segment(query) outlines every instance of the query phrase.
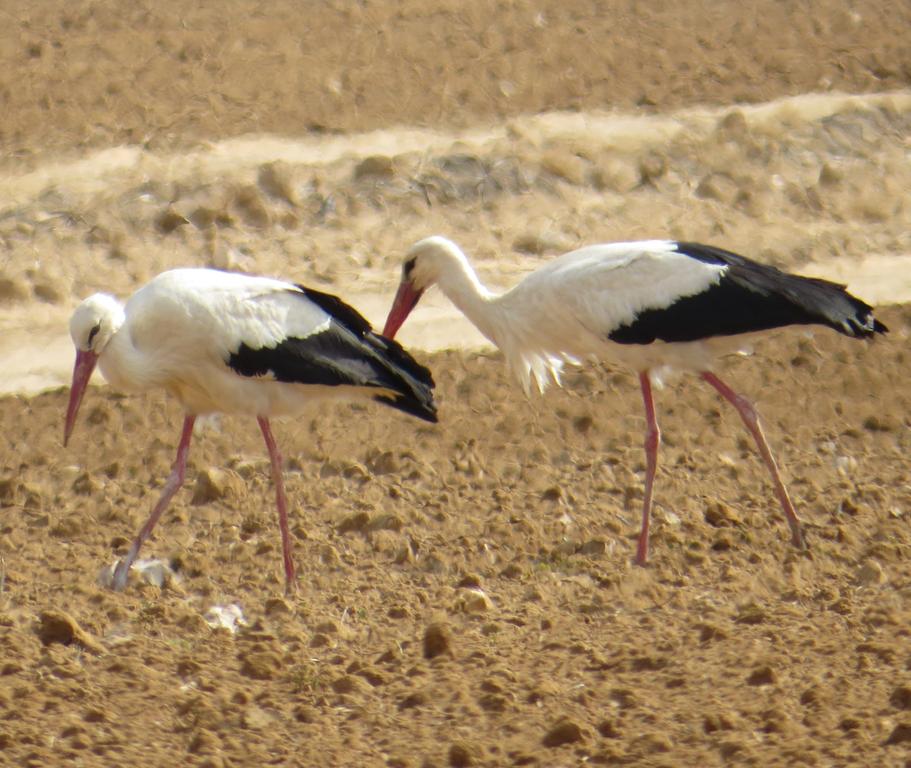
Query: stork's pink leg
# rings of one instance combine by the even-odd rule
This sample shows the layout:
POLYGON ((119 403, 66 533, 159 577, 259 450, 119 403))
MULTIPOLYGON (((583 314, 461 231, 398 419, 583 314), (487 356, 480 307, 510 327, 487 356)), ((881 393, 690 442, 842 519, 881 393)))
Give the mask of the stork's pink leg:
POLYGON ((657 422, 650 379, 648 371, 640 372, 639 378, 645 407, 646 423, 645 447, 647 463, 642 516, 642 525, 637 548, 635 563, 643 567, 647 562, 649 543, 649 526, 653 492, 654 479, 656 474, 658 449, 660 442, 660 432, 657 422))
POLYGON ((749 400, 735 392, 715 375, 709 372, 702 372, 702 378, 710 384, 727 400, 736 408, 747 428, 753 436, 759 451, 772 477, 776 494, 791 530, 793 545, 803 550, 806 545, 801 525, 780 474, 777 465, 762 431, 757 412, 749 400))
POLYGON ((276 488, 276 499, 282 543, 282 549, 285 575, 286 579, 286 593, 292 593, 296 587, 295 576, 295 569, 292 557, 292 549, 287 510, 287 505, 283 482, 282 458, 272 434, 268 419, 261 417, 257 418, 270 456, 273 482, 276 488))
POLYGON ((125 558, 117 564, 112 579, 112 588, 117 591, 123 590, 126 585, 130 568, 135 560, 143 543, 148 537, 175 494, 183 484, 185 477, 186 465, 195 417, 188 414, 185 418, 174 464, 157 503, 147 520, 138 533, 125 558))

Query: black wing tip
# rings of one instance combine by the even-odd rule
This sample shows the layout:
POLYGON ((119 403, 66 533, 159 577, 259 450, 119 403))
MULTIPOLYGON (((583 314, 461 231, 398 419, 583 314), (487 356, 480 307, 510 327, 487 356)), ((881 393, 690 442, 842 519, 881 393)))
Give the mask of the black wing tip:
MULTIPOLYGON (((861 302, 861 308, 853 318, 849 322, 845 324, 845 329, 849 335, 859 338, 871 338, 878 334, 885 334, 889 332, 889 328, 883 323, 876 319, 874 315, 871 307, 861 302)), ((846 295, 858 302, 861 301, 848 294, 846 295)))
POLYGON ((389 357, 390 361, 397 365, 421 383, 431 389, 436 386, 430 369, 420 363, 397 341, 390 339, 372 331, 370 335, 376 345, 380 347, 389 357))
POLYGON ((431 423, 438 423, 438 417, 435 403, 433 401, 431 395, 429 401, 422 401, 406 396, 397 396, 377 395, 373 399, 377 402, 388 406, 431 423))

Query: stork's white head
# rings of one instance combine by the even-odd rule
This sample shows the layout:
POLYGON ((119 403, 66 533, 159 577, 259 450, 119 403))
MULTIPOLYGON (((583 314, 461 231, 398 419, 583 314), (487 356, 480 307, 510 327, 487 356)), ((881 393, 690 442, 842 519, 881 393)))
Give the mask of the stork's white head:
POLYGON ((108 343, 125 321, 124 307, 114 298, 106 294, 97 293, 84 300, 76 309, 70 321, 70 331, 76 350, 76 356, 69 403, 65 422, 64 445, 68 442, 86 387, 100 355, 108 343))
POLYGON ((441 236, 432 236, 416 242, 408 251, 403 264, 401 281, 395 298, 384 328, 383 335, 391 339, 417 304, 424 292, 442 279, 449 272, 470 272, 471 269, 463 252, 453 241, 441 236))
POLYGON ((92 352, 98 356, 123 323, 125 318, 123 306, 112 296, 101 293, 96 293, 83 301, 74 312, 70 321, 70 333, 77 351, 92 352))

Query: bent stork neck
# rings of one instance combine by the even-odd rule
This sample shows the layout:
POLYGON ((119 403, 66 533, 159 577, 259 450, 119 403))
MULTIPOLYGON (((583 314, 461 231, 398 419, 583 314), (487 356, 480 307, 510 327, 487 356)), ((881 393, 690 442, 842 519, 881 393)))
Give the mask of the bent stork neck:
POLYGON ((500 346, 502 327, 498 302, 500 295, 491 291, 482 284, 474 270, 466 260, 453 258, 447 262, 437 283, 443 293, 478 329, 484 336, 496 345, 500 346))

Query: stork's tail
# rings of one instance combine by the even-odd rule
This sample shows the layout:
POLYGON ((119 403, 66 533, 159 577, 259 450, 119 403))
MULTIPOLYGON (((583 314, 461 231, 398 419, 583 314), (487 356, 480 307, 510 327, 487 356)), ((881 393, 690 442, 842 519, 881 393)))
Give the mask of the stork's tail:
POLYGON ((845 335, 857 338, 870 337, 888 332, 887 326, 875 318, 872 307, 847 291, 847 286, 817 278, 801 278, 811 284, 806 294, 811 298, 812 307, 830 327, 845 335))
POLYGON ((434 381, 430 370, 416 361, 398 342, 370 332, 369 337, 371 344, 380 355, 384 365, 381 387, 385 390, 382 394, 378 394, 373 398, 379 402, 432 423, 438 422, 436 405, 433 396, 434 381))

